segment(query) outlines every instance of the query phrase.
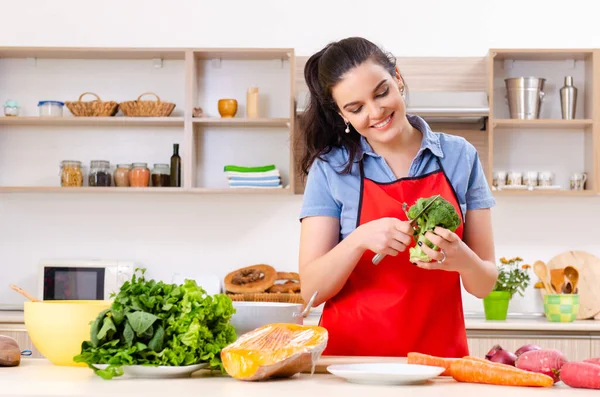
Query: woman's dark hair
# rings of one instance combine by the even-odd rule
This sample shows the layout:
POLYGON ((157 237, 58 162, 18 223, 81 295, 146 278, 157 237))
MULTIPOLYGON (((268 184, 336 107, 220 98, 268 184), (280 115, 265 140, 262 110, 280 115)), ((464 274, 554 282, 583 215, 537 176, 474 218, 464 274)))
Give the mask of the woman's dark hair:
POLYGON ((369 60, 376 62, 387 70, 391 75, 395 76, 396 60, 394 56, 385 52, 371 41, 358 37, 351 37, 339 41, 330 43, 324 48, 310 57, 307 62, 304 69, 304 76, 309 89, 310 97, 309 103, 300 121, 302 134, 299 138, 305 150, 300 163, 301 171, 306 175, 315 159, 328 152, 335 147, 346 147, 349 153, 349 159, 342 172, 349 173, 360 148, 360 136, 350 125, 351 133, 345 133, 346 126, 343 120, 339 115, 339 109, 334 100, 331 93, 332 89, 348 71, 360 65, 369 60))

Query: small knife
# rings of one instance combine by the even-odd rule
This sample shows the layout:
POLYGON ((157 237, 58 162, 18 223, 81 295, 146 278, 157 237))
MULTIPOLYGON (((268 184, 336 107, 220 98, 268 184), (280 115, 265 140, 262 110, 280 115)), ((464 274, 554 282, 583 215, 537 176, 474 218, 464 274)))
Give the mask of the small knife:
MULTIPOLYGON (((439 194, 433 198, 410 222, 410 226, 414 227, 418 219, 439 197, 440 199, 440 195, 439 194)), ((382 254, 377 254, 372 258, 372 263, 376 265, 381 262, 386 255, 382 254)))

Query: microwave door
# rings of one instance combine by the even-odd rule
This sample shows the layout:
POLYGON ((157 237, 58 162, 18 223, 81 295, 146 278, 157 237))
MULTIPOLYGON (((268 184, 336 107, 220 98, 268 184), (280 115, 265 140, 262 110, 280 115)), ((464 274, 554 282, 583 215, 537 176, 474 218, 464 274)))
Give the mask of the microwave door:
POLYGON ((101 300, 105 299, 104 294, 105 268, 75 267, 69 267, 51 266, 44 269, 44 277, 43 300, 101 300))

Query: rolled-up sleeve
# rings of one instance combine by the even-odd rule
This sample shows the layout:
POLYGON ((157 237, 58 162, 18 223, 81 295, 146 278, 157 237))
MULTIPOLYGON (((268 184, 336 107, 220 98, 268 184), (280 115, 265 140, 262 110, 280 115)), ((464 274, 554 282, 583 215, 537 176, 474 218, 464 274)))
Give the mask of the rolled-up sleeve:
POLYGON ((470 172, 467 185, 466 198, 466 204, 467 210, 479 209, 484 208, 492 208, 496 203, 489 187, 488 182, 485 176, 478 152, 473 145, 467 143, 467 158, 469 162, 470 172))
POLYGON ((327 163, 320 159, 316 159, 310 168, 305 187, 303 201, 300 213, 300 222, 304 217, 315 216, 325 216, 334 217, 339 219, 341 214, 341 205, 335 200, 326 172, 327 163))

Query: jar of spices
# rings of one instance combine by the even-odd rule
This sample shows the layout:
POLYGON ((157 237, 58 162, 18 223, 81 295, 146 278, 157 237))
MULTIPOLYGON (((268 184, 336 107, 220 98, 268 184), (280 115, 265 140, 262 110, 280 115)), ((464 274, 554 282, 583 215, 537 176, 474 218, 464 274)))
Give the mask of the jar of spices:
POLYGON ((103 160, 92 160, 90 165, 90 169, 88 179, 88 186, 106 187, 111 186, 111 181, 110 162, 103 160))
POLYGON ((114 180, 115 186, 120 187, 126 187, 130 186, 129 177, 129 173, 131 168, 131 164, 118 164, 114 172, 114 180))
POLYGON ((83 180, 83 176, 81 168, 81 162, 79 161, 67 160, 62 161, 60 166, 61 170, 60 174, 61 178, 61 186, 66 187, 81 187, 83 180))
POLYGON ((150 172, 147 166, 147 163, 133 163, 132 168, 129 173, 130 186, 135 187, 145 187, 149 186, 150 172))
POLYGON ((168 164, 154 164, 154 167, 151 173, 152 187, 170 187, 170 169, 168 164))

